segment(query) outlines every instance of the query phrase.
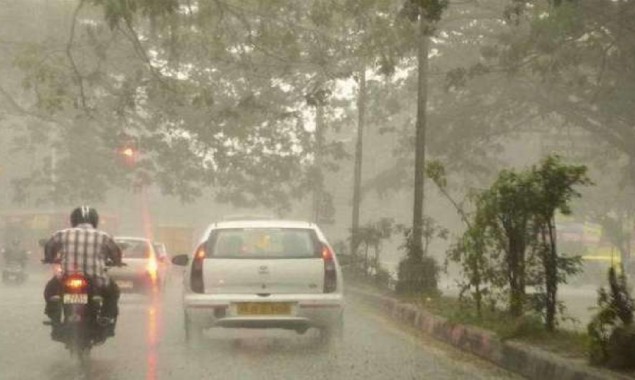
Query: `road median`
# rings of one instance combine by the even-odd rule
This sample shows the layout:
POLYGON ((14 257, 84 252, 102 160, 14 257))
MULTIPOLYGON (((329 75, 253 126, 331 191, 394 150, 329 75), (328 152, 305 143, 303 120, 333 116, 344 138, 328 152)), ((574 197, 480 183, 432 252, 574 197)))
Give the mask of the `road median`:
POLYGON ((565 358, 549 351, 519 342, 500 339, 495 333, 476 327, 454 323, 443 317, 435 315, 423 309, 412 304, 401 302, 395 298, 348 285, 346 291, 348 295, 384 312, 393 319, 422 331, 427 334, 439 340, 480 357, 508 370, 519 374, 529 379, 544 380, 552 379, 557 380, 597 380, 616 379, 633 380, 634 377, 616 373, 608 370, 592 367, 582 359, 565 358))

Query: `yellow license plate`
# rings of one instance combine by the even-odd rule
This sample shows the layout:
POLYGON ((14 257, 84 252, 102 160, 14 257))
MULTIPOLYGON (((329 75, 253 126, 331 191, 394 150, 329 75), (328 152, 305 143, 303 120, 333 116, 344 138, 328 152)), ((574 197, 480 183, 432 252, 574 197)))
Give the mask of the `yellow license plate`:
POLYGON ((287 315, 291 314, 291 303, 238 303, 237 306, 237 311, 238 315, 287 315))

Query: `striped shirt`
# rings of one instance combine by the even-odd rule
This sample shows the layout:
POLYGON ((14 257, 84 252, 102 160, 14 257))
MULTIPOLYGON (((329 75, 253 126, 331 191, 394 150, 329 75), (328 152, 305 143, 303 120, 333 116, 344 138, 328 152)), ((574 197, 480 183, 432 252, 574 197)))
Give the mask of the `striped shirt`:
POLYGON ((106 270, 106 260, 110 260, 115 264, 120 264, 122 255, 119 247, 110 236, 106 233, 93 228, 91 224, 80 224, 77 227, 61 230, 53 234, 45 246, 45 261, 52 262, 60 258, 64 274, 81 273, 87 276, 107 280, 106 270))

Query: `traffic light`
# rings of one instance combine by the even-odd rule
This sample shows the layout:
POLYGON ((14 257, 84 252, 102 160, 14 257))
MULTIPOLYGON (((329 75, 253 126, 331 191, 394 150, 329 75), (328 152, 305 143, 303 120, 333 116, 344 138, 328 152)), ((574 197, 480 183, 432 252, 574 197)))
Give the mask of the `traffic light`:
POLYGON ((117 150, 117 156, 119 161, 125 166, 130 168, 135 166, 139 158, 139 151, 138 142, 136 138, 132 137, 126 137, 121 140, 121 142, 117 150))

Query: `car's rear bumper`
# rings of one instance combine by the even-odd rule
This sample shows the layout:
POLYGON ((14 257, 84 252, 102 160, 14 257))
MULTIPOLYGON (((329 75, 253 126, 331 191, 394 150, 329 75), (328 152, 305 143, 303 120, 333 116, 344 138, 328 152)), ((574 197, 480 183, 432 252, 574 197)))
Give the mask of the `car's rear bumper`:
POLYGON ((338 293, 331 294, 310 294, 306 295, 288 294, 269 295, 265 297, 256 295, 244 294, 186 294, 183 300, 186 316, 191 322, 203 327, 269 328, 279 328, 300 330, 311 327, 327 327, 338 323, 342 317, 344 302, 343 294, 338 293), (237 305, 241 303, 250 303, 287 303, 291 305, 291 313, 282 315, 239 315, 237 305))
POLYGON ((163 277, 159 276, 153 278, 149 273, 145 272, 146 273, 133 273, 119 274, 115 276, 109 276, 111 280, 117 283, 121 292, 128 293, 144 292, 155 287, 160 287, 163 281, 163 277))

